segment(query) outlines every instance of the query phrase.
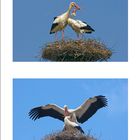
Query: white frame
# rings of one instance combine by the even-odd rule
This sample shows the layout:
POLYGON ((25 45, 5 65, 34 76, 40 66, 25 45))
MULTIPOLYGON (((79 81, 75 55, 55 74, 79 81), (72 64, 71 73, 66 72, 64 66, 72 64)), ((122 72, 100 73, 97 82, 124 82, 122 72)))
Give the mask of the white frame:
POLYGON ((140 76, 138 67, 140 58, 139 51, 140 53, 139 38, 139 32, 135 31, 140 31, 139 28, 140 24, 140 20, 138 20, 139 16, 140 8, 139 9, 140 2, 135 0, 129 0, 129 38, 128 36, 129 44, 129 56, 128 58, 129 62, 104 62, 96 63, 98 62, 93 63, 89 62, 84 63, 78 62, 73 63, 55 62, 51 63, 51 62, 12 62, 12 46, 13 42, 12 37, 12 32, 13 28, 12 21, 13 17, 12 16, 12 0, 1 0, 1 21, 2 19, 1 26, 1 36, 2 34, 1 41, 1 140, 12 140, 13 136, 12 127, 13 129, 12 122, 13 118, 12 117, 12 95, 13 89, 12 82, 13 78, 128 78, 129 80, 129 130, 128 132, 129 136, 129 140, 140 139, 139 130, 139 126, 140 120, 139 122, 140 114, 139 110, 140 103, 139 99, 140 95, 139 80, 140 76))

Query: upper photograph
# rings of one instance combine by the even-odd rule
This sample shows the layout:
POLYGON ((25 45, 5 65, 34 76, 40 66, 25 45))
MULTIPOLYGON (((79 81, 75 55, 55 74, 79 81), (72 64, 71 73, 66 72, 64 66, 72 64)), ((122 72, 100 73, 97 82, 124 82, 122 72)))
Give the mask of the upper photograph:
POLYGON ((83 62, 128 62, 128 0, 119 0, 115 1, 111 0, 104 1, 100 0, 93 0, 95 1, 87 0, 78 0, 80 1, 72 0, 67 1, 61 0, 44 0, 40 1, 28 0, 13 0, 13 61, 18 62, 83 62))

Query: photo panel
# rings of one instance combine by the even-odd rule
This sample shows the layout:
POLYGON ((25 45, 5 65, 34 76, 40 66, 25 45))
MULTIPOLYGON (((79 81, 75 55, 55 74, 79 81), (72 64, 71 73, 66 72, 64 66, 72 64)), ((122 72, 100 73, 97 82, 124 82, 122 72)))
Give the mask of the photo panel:
POLYGON ((67 106, 68 110, 71 109, 77 110, 76 109, 88 100, 88 104, 83 111, 83 109, 79 110, 87 113, 81 115, 82 120, 80 120, 80 117, 76 116, 77 120, 83 123, 77 123, 86 135, 93 137, 92 139, 103 140, 101 139, 107 140, 111 139, 118 140, 128 140, 128 79, 92 79, 13 79, 13 139, 16 140, 35 139, 33 140, 40 139, 47 140, 50 135, 53 137, 57 137, 60 133, 65 132, 64 127, 64 121, 59 118, 66 118, 65 113, 64 116, 59 115, 51 109, 49 111, 45 107, 51 104, 55 104, 63 109, 67 106), (54 114, 51 117, 47 116, 50 113, 54 114), (46 109, 48 112, 44 112, 44 109, 46 109), (84 110, 90 110, 89 112, 84 110), (92 112, 94 114, 88 114, 92 112))
POLYGON ((110 0, 106 1, 93 0, 95 1, 87 0, 75 1, 74 0, 75 4, 71 4, 72 0, 68 1, 60 0, 59 1, 53 0, 52 1, 46 0, 42 1, 26 0, 13 0, 13 61, 24 62, 22 61, 31 62, 35 61, 38 62, 43 61, 47 62, 58 61, 82 61, 86 62, 93 61, 101 62, 99 61, 120 62, 128 62, 128 0, 121 0, 114 1, 110 0), (67 16, 63 16, 67 13, 68 12, 67 16))

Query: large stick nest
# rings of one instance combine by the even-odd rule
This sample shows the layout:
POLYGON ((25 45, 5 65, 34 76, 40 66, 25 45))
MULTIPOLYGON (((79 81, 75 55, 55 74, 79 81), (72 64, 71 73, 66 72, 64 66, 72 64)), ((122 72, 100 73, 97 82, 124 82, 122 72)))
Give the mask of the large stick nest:
POLYGON ((63 132, 53 133, 48 135, 43 138, 42 140, 96 140, 96 139, 89 135, 85 135, 80 133, 76 133, 72 131, 61 131, 63 132))
POLYGON ((102 43, 96 40, 90 39, 84 39, 80 40, 70 40, 58 41, 51 43, 46 44, 42 51, 42 55, 41 57, 46 60, 55 61, 106 61, 110 58, 112 54, 111 50, 107 49, 105 45, 105 44, 102 43))

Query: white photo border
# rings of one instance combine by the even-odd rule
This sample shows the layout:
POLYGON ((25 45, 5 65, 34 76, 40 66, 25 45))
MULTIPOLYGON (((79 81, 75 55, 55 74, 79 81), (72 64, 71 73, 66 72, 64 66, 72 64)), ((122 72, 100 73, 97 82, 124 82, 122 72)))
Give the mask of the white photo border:
POLYGON ((12 15, 13 7, 13 0, 1 0, 1 59, 1 140, 13 140, 13 112, 12 108, 13 100, 13 79, 18 78, 94 78, 120 78, 120 79, 124 78, 128 78, 129 88, 129 130, 128 132, 129 140, 136 139, 140 139, 139 130, 140 120, 139 122, 140 114, 139 109, 140 103, 139 99, 140 95, 139 80, 140 76, 139 67, 138 68, 140 58, 139 51, 140 53, 139 38, 140 24, 139 15, 140 11, 139 4, 140 6, 140 1, 134 0, 129 0, 129 19, 128 17, 129 23, 129 34, 128 38, 129 42, 128 52, 129 52, 128 58, 128 62, 109 62, 93 63, 89 62, 85 63, 78 62, 72 63, 46 62, 48 63, 42 62, 13 62, 13 50, 12 52, 13 46, 13 19, 12 15))

